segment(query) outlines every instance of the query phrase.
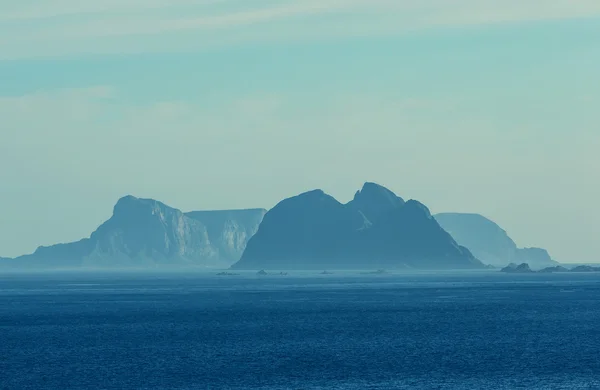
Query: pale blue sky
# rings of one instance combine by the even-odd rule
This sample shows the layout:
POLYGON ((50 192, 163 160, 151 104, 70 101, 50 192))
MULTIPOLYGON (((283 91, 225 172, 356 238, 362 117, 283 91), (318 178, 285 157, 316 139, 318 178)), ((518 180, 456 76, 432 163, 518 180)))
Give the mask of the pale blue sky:
POLYGON ((0 0, 0 200, 3 207, 0 222, 0 257, 32 252, 37 246, 75 240, 86 236, 111 214, 113 204, 124 194, 156 198, 184 210, 273 206, 280 199, 313 188, 322 188, 344 202, 367 180, 382 183, 403 197, 419 199, 435 211, 479 212, 498 222, 522 246, 546 246, 559 261, 600 261, 600 226, 598 170, 600 163, 600 3, 596 0, 423 0, 419 2, 399 0, 292 1, 238 0, 106 0, 95 3, 71 0, 0 0))

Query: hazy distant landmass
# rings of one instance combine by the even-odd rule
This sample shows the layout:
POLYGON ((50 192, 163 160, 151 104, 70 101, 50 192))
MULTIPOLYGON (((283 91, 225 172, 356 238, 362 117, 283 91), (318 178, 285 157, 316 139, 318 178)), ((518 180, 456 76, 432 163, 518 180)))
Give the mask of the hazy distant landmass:
POLYGON ((458 269, 481 268, 484 262, 501 268, 510 263, 526 263, 534 269, 557 266, 546 250, 538 248, 518 248, 512 239, 497 224, 478 214, 442 213, 432 217, 427 207, 415 200, 405 201, 388 189, 374 183, 366 183, 348 204, 343 204, 320 190, 311 191, 282 201, 269 212, 263 209, 228 210, 183 212, 152 199, 142 199, 131 196, 122 197, 114 207, 112 216, 87 238, 76 242, 37 248, 35 253, 12 259, 0 259, 0 264, 12 267, 40 269, 55 268, 140 268, 193 266, 198 267, 252 269, 375 269, 398 268, 431 269, 458 269))
POLYGON ((552 267, 547 267, 543 269, 538 271, 538 272, 543 273, 552 273, 569 272, 570 270, 565 267, 561 266, 554 266, 552 267))
POLYGON ((125 267, 184 266, 217 267, 228 267, 239 259, 249 239, 256 231, 266 211, 262 209, 234 210, 184 213, 155 200, 126 196, 118 201, 114 208, 112 217, 104 223, 88 238, 72 243, 41 247, 34 253, 4 262, 13 266, 32 268, 125 267))
POLYGON ((458 244, 438 223, 431 215, 427 207, 415 200, 405 201, 386 188, 373 183, 366 183, 350 203, 343 204, 320 190, 311 191, 282 201, 266 214, 255 236, 251 238, 241 259, 233 268, 240 269, 366 269, 389 268, 441 269, 460 269, 483 268, 483 264, 466 248, 458 244))
MULTIPOLYGON (((570 272, 577 273, 596 272, 600 272, 600 267, 587 265, 580 265, 569 269, 565 267, 561 266, 555 266, 547 267, 537 271, 537 273, 556 273, 570 272)), ((518 265, 514 263, 510 263, 509 265, 501 269, 501 272, 510 273, 536 273, 527 263, 522 263, 518 265)))
POLYGON ((584 265, 580 265, 571 269, 570 272, 600 272, 600 267, 598 266, 584 265))
POLYGON ((547 250, 540 248, 519 248, 516 253, 515 259, 519 262, 525 262, 536 268, 553 266, 558 264, 558 262, 552 259, 550 255, 547 250))
POLYGON ((535 269, 557 265, 545 249, 537 248, 518 248, 516 244, 501 227, 494 222, 479 214, 455 213, 441 213, 435 215, 435 218, 444 229, 460 244, 469 248, 475 256, 484 263, 499 267, 503 267, 510 263, 526 263, 535 269))

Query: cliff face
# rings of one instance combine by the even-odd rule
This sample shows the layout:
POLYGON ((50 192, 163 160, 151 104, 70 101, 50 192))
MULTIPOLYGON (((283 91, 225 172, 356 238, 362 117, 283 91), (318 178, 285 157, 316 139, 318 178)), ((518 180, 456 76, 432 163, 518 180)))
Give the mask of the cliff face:
POLYGON ((266 213, 266 209, 247 209, 245 210, 233 210, 199 211, 186 213, 185 215, 190 218, 198 221, 206 227, 209 241, 217 253, 220 260, 231 265, 240 259, 250 238, 255 234, 266 213))
POLYGON ((554 261, 551 257, 547 250, 540 248, 523 248, 517 250, 515 258, 520 262, 524 262, 535 268, 539 268, 552 266, 558 264, 558 262, 554 261))
POLYGON ((492 221, 478 214, 452 213, 435 214, 435 218, 444 229, 459 243, 470 249, 476 257, 484 263, 499 267, 503 267, 510 263, 527 263, 534 268, 541 268, 558 264, 553 261, 547 251, 537 248, 519 249, 515 243, 502 228, 492 221))
POLYGON ((320 190, 311 191, 283 201, 267 213, 255 236, 251 239, 240 261, 233 266, 238 269, 307 269, 398 268, 422 268, 439 269, 462 268, 478 268, 484 266, 465 248, 460 246, 441 228, 425 206, 415 201, 406 202, 384 187, 367 182, 350 203, 344 205, 320 190))
POLYGON ((236 218, 238 211, 212 212, 210 217, 201 212, 185 214, 178 210, 152 199, 142 199, 128 196, 119 200, 114 208, 112 217, 104 223, 88 238, 77 242, 46 247, 40 247, 34 254, 16 258, 13 264, 26 267, 48 268, 106 267, 113 268, 128 267, 185 266, 208 267, 228 267, 238 259, 248 239, 248 234, 257 228, 265 210, 240 211, 246 218, 239 221, 236 218), (207 218, 207 224, 203 223, 200 216, 207 218), (220 219, 220 223, 213 223, 220 219))
POLYGON ((201 263, 208 266, 218 264, 218 258, 210 243, 206 227, 199 222, 187 217, 179 210, 170 207, 160 202, 150 199, 140 199, 129 196, 119 200, 114 209, 113 216, 93 233, 90 238, 92 250, 85 260, 86 265, 100 264, 104 262, 116 264, 139 263, 183 263, 201 263))

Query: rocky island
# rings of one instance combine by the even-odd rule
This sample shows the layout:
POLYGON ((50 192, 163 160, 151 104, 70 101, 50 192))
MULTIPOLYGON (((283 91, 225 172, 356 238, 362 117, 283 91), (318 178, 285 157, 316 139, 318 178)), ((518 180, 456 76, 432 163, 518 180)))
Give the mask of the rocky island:
POLYGON ((563 266, 546 267, 538 271, 533 271, 526 262, 519 265, 512 263, 500 270, 501 272, 510 273, 551 273, 572 272, 576 273, 581 272, 600 272, 600 267, 591 266, 587 265, 582 265, 569 269, 563 266))
POLYGON ((129 268, 182 267, 200 267, 227 268, 239 259, 249 239, 256 231, 266 211, 262 209, 215 211, 184 213, 161 202, 151 199, 142 199, 131 196, 127 196, 120 199, 114 207, 112 217, 104 223, 89 237, 76 242, 37 248, 35 253, 2 262, 10 267, 39 269, 56 268, 129 268))
POLYGON ((600 266, 580 265, 581 266, 577 266, 570 270, 570 272, 600 272, 600 266))
POLYGON ((565 272, 569 272, 569 269, 565 267, 561 266, 555 266, 553 267, 547 267, 540 270, 537 272, 544 273, 554 273, 565 272))
POLYGON ((426 269, 476 269, 485 267, 468 249, 458 244, 433 218, 426 206, 415 200, 405 201, 386 188, 374 183, 365 183, 349 203, 343 204, 321 190, 313 190, 282 201, 266 214, 256 234, 251 238, 241 259, 231 268, 238 269, 303 269, 307 270, 330 269, 392 269, 403 268, 426 269))
POLYGON ((528 264, 524 263, 518 265, 514 263, 512 263, 507 266, 501 269, 501 272, 510 273, 533 273, 536 272, 532 270, 528 264))
MULTIPOLYGON (((12 259, 0 259, 0 267, 32 269, 123 268, 199 267, 220 269, 317 270, 353 269, 358 270, 391 269, 472 269, 502 267, 509 263, 525 263, 535 269, 548 267, 541 272, 564 272, 545 250, 537 248, 518 248, 512 239, 495 223, 477 214, 439 214, 432 216, 426 206, 415 200, 406 201, 388 189, 375 183, 366 182, 349 203, 343 204, 320 190, 311 191, 283 200, 268 212, 264 209, 224 210, 183 212, 156 200, 125 196, 116 203, 111 217, 88 237, 76 242, 40 247, 32 254, 12 259)), ((530 272, 516 265, 507 267, 503 272, 530 272)), ((594 272, 592 267, 583 266, 571 272, 594 272)))
POLYGON ((511 263, 526 263, 535 269, 559 265, 551 257, 545 249, 537 248, 518 248, 515 242, 508 236, 507 232, 491 220, 479 214, 463 213, 442 213, 434 215, 437 221, 458 243, 469 248, 476 257, 486 264, 501 268, 511 263))

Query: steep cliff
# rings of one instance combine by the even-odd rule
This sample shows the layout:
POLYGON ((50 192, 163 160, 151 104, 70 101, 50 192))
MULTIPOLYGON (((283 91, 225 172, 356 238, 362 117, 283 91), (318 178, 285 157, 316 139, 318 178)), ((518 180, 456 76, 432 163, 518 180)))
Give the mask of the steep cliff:
POLYGON ((517 261, 527 263, 534 268, 539 268, 552 266, 558 264, 558 262, 554 261, 551 257, 547 250, 540 248, 522 248, 517 250, 515 257, 517 261))
POLYGON ((250 238, 256 233, 261 222, 267 211, 264 209, 247 209, 243 210, 227 210, 201 211, 189 212, 184 215, 198 221, 204 225, 208 233, 208 237, 220 260, 231 265, 240 259, 250 238))
POLYGON ((33 254, 20 257, 10 262, 16 266, 34 268, 77 268, 81 267, 102 268, 113 268, 132 267, 137 268, 160 267, 228 267, 239 258, 252 232, 256 230, 265 211, 259 210, 224 211, 183 213, 179 210, 152 199, 142 199, 131 196, 126 196, 118 201, 114 208, 112 217, 104 223, 88 238, 72 243, 41 247, 33 254), (235 218, 241 214, 240 220, 235 218))

